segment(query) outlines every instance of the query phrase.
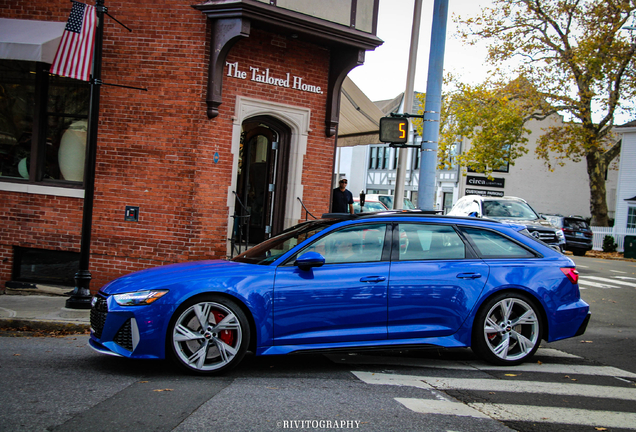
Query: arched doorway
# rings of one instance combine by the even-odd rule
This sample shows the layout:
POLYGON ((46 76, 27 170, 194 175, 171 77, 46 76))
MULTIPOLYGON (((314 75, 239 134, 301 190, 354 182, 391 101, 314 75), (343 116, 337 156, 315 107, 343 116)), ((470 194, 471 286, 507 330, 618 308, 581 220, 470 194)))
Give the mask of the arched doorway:
POLYGON ((244 235, 249 235, 249 244, 258 243, 283 230, 284 224, 286 190, 291 129, 278 120, 269 116, 260 116, 247 119, 242 124, 241 136, 238 159, 235 212, 242 216, 250 216, 241 219, 241 228, 244 235))

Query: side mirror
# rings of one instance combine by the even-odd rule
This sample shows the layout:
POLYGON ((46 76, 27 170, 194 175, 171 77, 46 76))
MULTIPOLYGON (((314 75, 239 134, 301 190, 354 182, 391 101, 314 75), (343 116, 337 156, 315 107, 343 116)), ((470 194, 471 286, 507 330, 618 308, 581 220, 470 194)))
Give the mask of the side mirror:
POLYGON ((470 217, 478 217, 478 213, 475 211, 472 212, 467 215, 470 217))
POLYGON ((314 267, 319 267, 325 264, 325 258, 320 254, 316 252, 307 252, 300 256, 293 264, 298 267, 302 270, 308 270, 314 267))
POLYGON ((359 197, 360 201, 360 205, 362 208, 365 204, 365 199, 366 195, 363 189, 360 193, 359 197))

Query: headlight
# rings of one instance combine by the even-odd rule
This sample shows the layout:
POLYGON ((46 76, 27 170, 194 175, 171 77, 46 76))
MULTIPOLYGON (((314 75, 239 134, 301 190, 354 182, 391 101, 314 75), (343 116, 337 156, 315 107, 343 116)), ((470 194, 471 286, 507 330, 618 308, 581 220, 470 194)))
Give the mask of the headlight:
POLYGON ((168 293, 168 290, 145 290, 147 291, 142 291, 120 294, 114 295, 113 297, 117 304, 121 306, 132 306, 147 305, 152 303, 168 293))
POLYGON ((566 241, 563 230, 560 229, 556 229, 556 234, 560 244, 565 244, 566 242, 566 241))

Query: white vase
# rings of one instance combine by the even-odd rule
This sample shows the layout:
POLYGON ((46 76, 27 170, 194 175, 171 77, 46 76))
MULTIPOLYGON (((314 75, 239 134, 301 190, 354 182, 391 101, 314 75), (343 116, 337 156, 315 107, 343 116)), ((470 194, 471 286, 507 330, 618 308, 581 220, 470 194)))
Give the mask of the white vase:
POLYGON ((87 125, 87 121, 83 120, 71 124, 62 137, 58 154, 59 167, 63 177, 65 180, 82 182, 84 178, 84 166, 86 149, 87 125))

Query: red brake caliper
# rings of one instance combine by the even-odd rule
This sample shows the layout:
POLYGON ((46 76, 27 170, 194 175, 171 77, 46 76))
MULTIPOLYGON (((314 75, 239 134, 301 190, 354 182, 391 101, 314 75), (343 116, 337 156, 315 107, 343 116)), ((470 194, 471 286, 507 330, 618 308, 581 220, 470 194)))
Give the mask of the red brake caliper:
MULTIPOLYGON (((231 331, 227 330, 224 330, 220 332, 219 337, 223 342, 230 346, 233 346, 234 339, 234 335, 231 331)), ((221 322, 225 317, 226 316, 221 313, 217 311, 213 311, 214 317, 217 323, 221 322)))

